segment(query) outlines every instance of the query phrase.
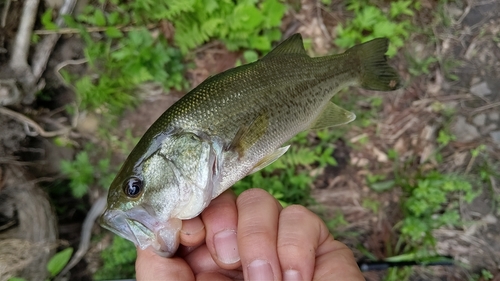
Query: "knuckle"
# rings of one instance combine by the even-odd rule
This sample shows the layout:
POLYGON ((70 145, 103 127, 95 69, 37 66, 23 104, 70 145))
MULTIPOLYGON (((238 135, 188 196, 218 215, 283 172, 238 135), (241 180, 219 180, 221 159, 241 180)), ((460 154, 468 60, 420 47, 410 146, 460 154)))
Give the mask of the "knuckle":
POLYGON ((238 196, 236 201, 238 206, 251 206, 259 202, 271 200, 275 199, 268 193, 262 189, 257 188, 253 188, 245 191, 238 196))
POLYGON ((312 216, 312 212, 305 207, 300 205, 291 205, 287 207, 281 212, 282 217, 283 216, 287 216, 292 217, 299 220, 304 219, 306 219, 315 216, 312 216))

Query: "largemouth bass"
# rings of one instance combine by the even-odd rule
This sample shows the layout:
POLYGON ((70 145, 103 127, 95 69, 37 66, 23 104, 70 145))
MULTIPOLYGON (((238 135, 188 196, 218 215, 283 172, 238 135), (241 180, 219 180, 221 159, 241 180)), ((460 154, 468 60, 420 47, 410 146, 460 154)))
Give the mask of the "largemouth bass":
POLYGON ((353 47, 342 54, 312 58, 307 55, 300 34, 294 34, 261 59, 253 63, 240 66, 210 77, 169 108, 148 130, 130 154, 111 185, 108 196, 108 205, 101 222, 104 227, 133 242, 143 249, 150 247, 162 256, 172 256, 177 249, 182 220, 196 217, 213 199, 244 177, 270 164, 285 153, 289 146, 282 147, 284 143, 301 131, 345 124, 355 119, 355 115, 332 103, 330 99, 341 89, 348 86, 360 86, 368 90, 390 91, 399 88, 401 83, 396 71, 387 64, 385 53, 388 46, 388 40, 381 38, 353 47))

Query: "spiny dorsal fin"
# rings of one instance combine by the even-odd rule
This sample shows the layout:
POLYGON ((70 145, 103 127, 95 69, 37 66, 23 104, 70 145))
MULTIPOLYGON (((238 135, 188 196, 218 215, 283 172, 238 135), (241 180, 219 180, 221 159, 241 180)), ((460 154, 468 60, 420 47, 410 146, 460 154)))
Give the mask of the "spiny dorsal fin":
POLYGON ((325 108, 313 124, 310 129, 319 129, 336 126, 346 124, 354 120, 356 116, 355 114, 342 108, 338 106, 332 102, 329 102, 325 108))
POLYGON ((281 43, 275 48, 265 56, 261 59, 265 60, 276 56, 288 54, 296 54, 307 55, 307 53, 305 49, 304 48, 303 42, 301 34, 298 33, 291 36, 281 43))

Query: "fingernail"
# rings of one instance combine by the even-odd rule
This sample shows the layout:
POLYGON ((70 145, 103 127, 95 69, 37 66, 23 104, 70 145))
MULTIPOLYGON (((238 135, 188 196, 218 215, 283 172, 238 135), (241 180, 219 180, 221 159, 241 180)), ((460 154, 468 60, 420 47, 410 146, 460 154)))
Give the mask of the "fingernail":
POLYGON ((238 249, 236 231, 232 230, 224 230, 214 235, 214 245, 217 256, 219 260, 223 263, 228 264, 232 264, 238 262, 240 259, 238 249))
POLYGON ((254 260, 248 267, 248 276, 249 280, 261 281, 274 280, 274 276, 270 263, 266 261, 262 260, 254 260))
POLYGON ((283 280, 286 281, 303 281, 303 280, 302 276, 300 272, 296 270, 286 270, 283 275, 283 280))
POLYGON ((202 221, 201 220, 197 220, 187 224, 183 224, 181 229, 181 233, 188 236, 197 234, 204 229, 204 225, 202 221))

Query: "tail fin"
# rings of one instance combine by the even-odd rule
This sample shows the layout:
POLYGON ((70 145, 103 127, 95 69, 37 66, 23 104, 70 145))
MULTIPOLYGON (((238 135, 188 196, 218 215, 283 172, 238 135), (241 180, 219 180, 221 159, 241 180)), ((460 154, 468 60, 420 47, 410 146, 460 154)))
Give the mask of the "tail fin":
POLYGON ((359 58, 361 65, 361 72, 360 83, 363 88, 371 90, 386 91, 396 90, 402 86, 399 76, 395 69, 387 64, 387 58, 385 55, 388 49, 388 38, 378 38, 353 47, 345 52, 348 53, 355 53, 359 58))

